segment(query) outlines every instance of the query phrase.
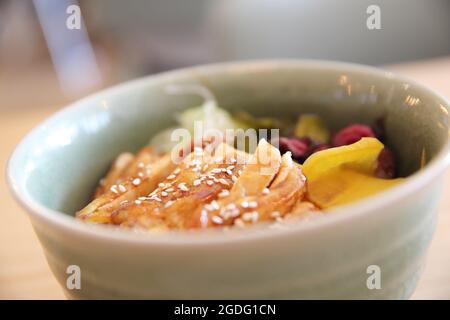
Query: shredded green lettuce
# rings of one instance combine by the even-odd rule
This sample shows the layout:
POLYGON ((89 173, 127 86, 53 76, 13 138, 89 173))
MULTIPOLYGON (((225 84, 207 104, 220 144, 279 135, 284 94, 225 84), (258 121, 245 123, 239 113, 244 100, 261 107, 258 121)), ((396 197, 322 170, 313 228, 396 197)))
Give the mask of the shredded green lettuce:
POLYGON ((155 135, 150 141, 150 145, 154 146, 158 150, 164 152, 170 151, 176 144, 180 143, 180 141, 172 141, 171 136, 174 129, 179 128, 187 129, 192 135, 194 132, 194 126, 197 121, 202 123, 204 132, 211 129, 216 129, 224 133, 226 129, 235 129, 241 127, 238 122, 234 121, 232 116, 226 111, 218 107, 217 101, 211 91, 203 86, 195 84, 187 84, 177 85, 173 84, 166 87, 166 93, 174 95, 197 95, 205 99, 202 105, 189 108, 175 116, 177 126, 163 130, 155 135))

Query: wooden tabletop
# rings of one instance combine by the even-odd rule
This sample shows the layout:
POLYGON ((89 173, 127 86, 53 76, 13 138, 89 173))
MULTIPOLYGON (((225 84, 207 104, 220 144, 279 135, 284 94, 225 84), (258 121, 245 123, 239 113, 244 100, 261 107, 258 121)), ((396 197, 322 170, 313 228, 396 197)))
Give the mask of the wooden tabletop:
MULTIPOLYGON (((13 200, 5 182, 4 174, 0 174, 0 183, 0 299, 65 299, 63 293, 50 271, 37 238, 25 213, 13 200)), ((50 67, 42 70, 27 71, 23 73, 0 71, 0 127, 2 131, 0 138, 0 170, 4 173, 7 159, 19 139, 29 130, 70 100, 57 93, 58 85, 50 67)), ((447 172, 445 182, 445 192, 440 208, 438 226, 429 251, 425 270, 412 299, 450 299, 450 172, 447 172)), ((388 69, 415 79, 428 85, 450 99, 450 57, 385 67, 388 69)))

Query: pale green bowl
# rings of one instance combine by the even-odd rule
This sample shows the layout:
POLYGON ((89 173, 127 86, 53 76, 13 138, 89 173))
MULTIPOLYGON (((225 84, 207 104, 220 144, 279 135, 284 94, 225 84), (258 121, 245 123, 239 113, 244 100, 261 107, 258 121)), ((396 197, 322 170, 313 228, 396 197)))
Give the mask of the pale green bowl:
POLYGON ((10 159, 8 170, 9 183, 17 199, 28 212, 52 270, 69 297, 80 298, 408 298, 415 288, 436 223, 436 210, 441 191, 442 175, 449 161, 448 124, 449 103, 443 98, 422 86, 387 72, 357 65, 314 61, 263 61, 213 65, 186 69, 152 76, 120 85, 84 99, 63 110, 32 131, 19 145, 10 159), (162 88, 171 83, 200 83, 210 88, 217 96, 220 106, 230 110, 245 110, 257 115, 297 115, 303 112, 319 113, 333 129, 359 121, 370 123, 380 116, 385 117, 388 142, 395 152, 403 175, 412 174, 404 183, 385 192, 350 205, 337 208, 320 219, 292 225, 288 230, 265 229, 245 230, 226 233, 212 231, 144 235, 108 227, 85 224, 74 219, 73 213, 87 203, 95 185, 114 157, 123 151, 135 151, 146 143, 155 132, 170 125, 175 112, 201 103, 197 96, 167 96, 162 88), (66 288, 68 265, 78 265, 81 270, 81 290, 66 288), (367 268, 372 265, 379 266, 381 271, 381 289, 369 289, 367 268), (423 153, 429 164, 417 173, 423 153))

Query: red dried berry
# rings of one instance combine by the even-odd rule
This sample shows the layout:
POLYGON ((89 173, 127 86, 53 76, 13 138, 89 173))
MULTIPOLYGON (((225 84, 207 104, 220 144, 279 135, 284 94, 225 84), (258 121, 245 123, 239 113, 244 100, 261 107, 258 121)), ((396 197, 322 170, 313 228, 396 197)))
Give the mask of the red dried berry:
POLYGON ((375 175, 380 178, 387 179, 391 179, 395 177, 396 175, 396 169, 394 156, 391 150, 386 147, 381 150, 381 151, 377 159, 377 165, 378 163, 375 173, 375 175))
POLYGON ((354 143, 358 141, 363 137, 375 137, 373 130, 369 126, 361 124, 353 124, 342 129, 335 134, 332 140, 332 144, 336 147, 339 146, 348 145, 354 143))
POLYGON ((278 141, 279 149, 282 154, 288 151, 292 152, 292 158, 298 162, 302 163, 311 153, 311 140, 307 138, 285 137, 280 137, 278 141))
POLYGON ((316 145, 313 149, 313 152, 311 153, 314 153, 320 151, 325 150, 331 147, 327 144, 320 144, 316 145))

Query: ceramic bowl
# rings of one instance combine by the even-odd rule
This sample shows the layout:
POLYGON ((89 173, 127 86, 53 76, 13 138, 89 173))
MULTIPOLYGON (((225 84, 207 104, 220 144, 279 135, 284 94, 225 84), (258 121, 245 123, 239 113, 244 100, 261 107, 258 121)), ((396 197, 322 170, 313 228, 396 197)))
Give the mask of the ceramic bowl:
POLYGON ((333 62, 288 60, 230 63, 190 68, 151 76, 123 84, 83 99, 64 109, 37 127, 20 142, 10 159, 7 176, 14 195, 28 213, 42 246, 51 269, 70 298, 236 298, 326 298, 330 299, 409 298, 419 278, 436 223, 436 210, 441 193, 442 177, 449 161, 449 103, 437 94, 418 84, 388 72, 367 67, 333 62), (257 115, 285 115, 295 117, 304 111, 320 114, 331 128, 338 128, 353 122, 371 123, 381 117, 385 120, 387 142, 397 156, 401 175, 410 176, 404 183, 369 198, 331 210, 319 219, 293 224, 285 229, 258 228, 228 232, 205 231, 197 232, 172 232, 149 235, 81 222, 74 219, 74 213, 86 204, 96 184, 114 158, 122 151, 135 151, 147 143, 153 134, 170 125, 175 112, 201 103, 197 96, 171 96, 164 93, 165 86, 174 83, 195 83, 205 85, 213 91, 222 107, 232 111, 244 110, 257 115), (74 276, 79 276, 81 288, 74 287, 74 276))

